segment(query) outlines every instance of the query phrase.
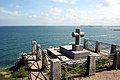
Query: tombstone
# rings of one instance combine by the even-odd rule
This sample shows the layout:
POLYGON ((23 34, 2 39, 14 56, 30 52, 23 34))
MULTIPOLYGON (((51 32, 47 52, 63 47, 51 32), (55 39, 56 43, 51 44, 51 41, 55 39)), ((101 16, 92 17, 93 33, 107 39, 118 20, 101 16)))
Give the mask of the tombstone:
POLYGON ((75 44, 72 44, 72 50, 75 51, 82 51, 83 50, 83 46, 84 45, 80 44, 80 37, 84 37, 84 32, 80 32, 80 29, 76 29, 76 32, 72 32, 72 37, 75 37, 75 44))
POLYGON ((32 54, 35 55, 36 55, 36 51, 37 47, 35 46, 37 46, 37 42, 36 41, 32 41, 32 54))
POLYGON ((87 50, 85 49, 83 49, 83 45, 81 44, 80 43, 80 37, 84 37, 84 32, 80 32, 80 29, 76 29, 76 32, 72 32, 72 37, 75 37, 75 44, 70 45, 60 46, 60 52, 67 57, 71 59, 75 59, 76 60, 82 58, 84 59, 88 57, 87 56, 91 53, 87 50))

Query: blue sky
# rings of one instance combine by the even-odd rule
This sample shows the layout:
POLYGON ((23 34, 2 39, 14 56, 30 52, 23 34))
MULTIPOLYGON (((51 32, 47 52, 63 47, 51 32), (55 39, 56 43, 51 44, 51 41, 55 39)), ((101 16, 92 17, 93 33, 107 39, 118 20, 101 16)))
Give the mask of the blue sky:
POLYGON ((0 0, 0 25, 120 25, 120 0, 0 0))

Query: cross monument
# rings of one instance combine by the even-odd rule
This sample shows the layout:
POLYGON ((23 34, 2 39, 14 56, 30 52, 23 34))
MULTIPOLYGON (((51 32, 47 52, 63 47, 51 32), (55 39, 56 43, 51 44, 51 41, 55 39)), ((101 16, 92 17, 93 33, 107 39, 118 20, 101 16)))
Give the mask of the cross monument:
POLYGON ((82 51, 83 50, 83 46, 84 45, 80 44, 80 37, 84 37, 84 32, 80 32, 80 29, 76 29, 76 31, 74 32, 72 32, 72 37, 75 37, 75 44, 72 45, 72 50, 75 51, 82 51))

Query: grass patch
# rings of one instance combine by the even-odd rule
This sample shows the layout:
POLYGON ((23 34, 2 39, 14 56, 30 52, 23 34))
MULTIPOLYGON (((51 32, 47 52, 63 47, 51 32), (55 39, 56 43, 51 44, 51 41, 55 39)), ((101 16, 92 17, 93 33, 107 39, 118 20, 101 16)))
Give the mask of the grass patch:
POLYGON ((49 70, 46 68, 45 67, 42 71, 44 72, 42 73, 47 73, 49 70))
POLYGON ((96 69, 106 68, 110 68, 112 65, 113 61, 110 59, 100 59, 96 61, 96 69))
POLYGON ((0 72, 4 72, 8 73, 4 75, 0 75, 0 80, 27 80, 25 79, 23 78, 28 76, 28 73, 27 68, 28 70, 27 66, 23 66, 21 67, 17 70, 15 70, 15 66, 13 66, 9 68, 0 68, 0 72), (7 75, 12 75, 9 77, 4 77, 7 75))
POLYGON ((27 68, 28 69, 25 65, 24 67, 19 67, 21 68, 17 70, 19 71, 15 71, 12 73, 12 77, 17 78, 22 78, 27 76, 28 74, 27 68))
POLYGON ((0 76, 0 80, 25 80, 21 78, 22 79, 16 78, 11 77, 7 78, 4 76, 0 76))
POLYGON ((73 64, 69 66, 67 65, 62 65, 62 78, 65 80, 70 79, 68 78, 72 79, 72 75, 73 76, 76 74, 80 74, 81 76, 85 74, 86 70, 86 64, 80 64, 82 65, 75 63, 77 64, 73 64))

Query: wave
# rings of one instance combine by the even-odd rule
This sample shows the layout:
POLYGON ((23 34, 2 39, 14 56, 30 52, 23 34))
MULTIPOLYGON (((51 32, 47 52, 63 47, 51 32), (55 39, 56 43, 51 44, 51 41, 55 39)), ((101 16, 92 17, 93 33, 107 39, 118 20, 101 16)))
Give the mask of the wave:
POLYGON ((88 37, 106 37, 108 35, 95 35, 93 36, 85 36, 88 37))

